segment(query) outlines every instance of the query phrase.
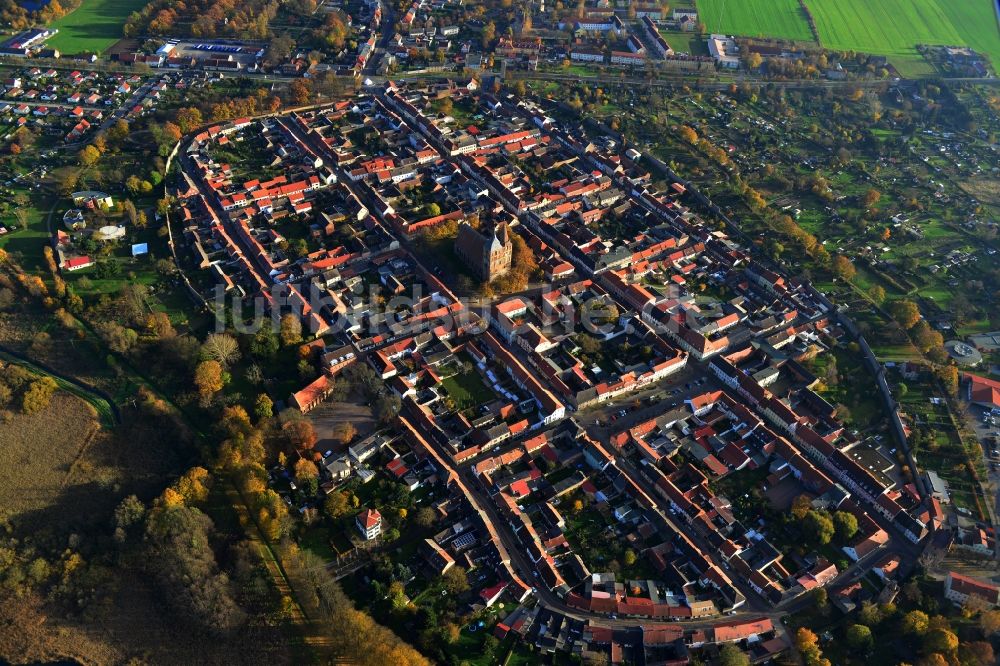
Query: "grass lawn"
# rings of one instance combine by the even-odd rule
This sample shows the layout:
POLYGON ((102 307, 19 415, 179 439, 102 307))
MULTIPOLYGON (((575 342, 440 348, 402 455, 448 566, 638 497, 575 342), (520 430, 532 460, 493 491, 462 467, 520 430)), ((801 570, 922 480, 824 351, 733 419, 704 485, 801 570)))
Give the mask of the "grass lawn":
POLYGON ((305 550, 311 551, 326 562, 330 562, 336 560, 336 553, 331 543, 332 537, 334 531, 327 527, 309 526, 304 532, 299 542, 299 547, 305 550))
POLYGON ((455 375, 442 380, 442 385, 455 402, 458 409, 462 410, 487 403, 495 397, 482 381, 477 372, 473 371, 467 373, 455 375))
POLYGON ((767 36, 800 41, 812 41, 813 37, 798 0, 744 0, 740 2, 733 2, 725 0, 699 0, 698 5, 701 20, 705 23, 710 32, 721 32, 752 37, 767 36))
POLYGON ((74 54, 84 52, 101 52, 122 38, 122 27, 129 14, 142 8, 146 3, 142 0, 83 0, 82 5, 76 10, 53 22, 50 27, 57 28, 60 32, 46 43, 66 54, 74 54))
POLYGON ((528 666, 538 663, 538 655, 535 654, 530 647, 519 641, 514 643, 513 648, 507 658, 505 666, 528 666))
MULTIPOLYGON (((16 256, 19 264, 28 271, 44 271, 43 249, 50 239, 46 226, 46 221, 51 203, 51 199, 47 195, 34 190, 18 190, 28 195, 31 201, 27 207, 29 216, 26 225, 0 237, 0 247, 16 256)), ((8 225, 16 224, 14 219, 5 217, 4 222, 8 225)))
POLYGON ((823 382, 825 386, 816 392, 833 405, 845 405, 849 411, 849 418, 843 419, 854 427, 863 428, 876 424, 882 415, 882 407, 874 393, 869 390, 872 380, 870 375, 858 357, 845 348, 840 347, 833 349, 833 354, 822 355, 810 362, 809 367, 823 382), (826 372, 832 358, 836 360, 839 380, 835 385, 827 385, 826 372))
POLYGON ((675 51, 689 54, 695 56, 708 56, 709 54, 704 37, 693 32, 673 31, 660 30, 660 34, 675 51))

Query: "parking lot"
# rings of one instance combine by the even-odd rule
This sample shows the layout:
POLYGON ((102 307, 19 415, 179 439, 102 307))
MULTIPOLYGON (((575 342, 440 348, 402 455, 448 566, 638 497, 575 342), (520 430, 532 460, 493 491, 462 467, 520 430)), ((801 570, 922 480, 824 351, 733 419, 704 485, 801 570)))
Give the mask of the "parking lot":
POLYGON ((969 411, 969 422, 975 432, 978 439, 982 445, 988 466, 992 472, 991 476, 1000 476, 1000 414, 978 406, 970 406, 969 411))
POLYGON ((713 376, 702 374, 701 367, 693 363, 678 372, 644 388, 627 394, 596 406, 585 408, 578 413, 578 419, 593 436, 603 437, 625 430, 640 422, 657 416, 674 407, 681 405, 691 396, 718 389, 719 387, 713 376))
POLYGON ((168 56, 195 60, 199 61, 228 60, 238 62, 243 69, 249 69, 263 56, 264 46, 257 44, 234 42, 219 43, 213 42, 178 41, 168 56))

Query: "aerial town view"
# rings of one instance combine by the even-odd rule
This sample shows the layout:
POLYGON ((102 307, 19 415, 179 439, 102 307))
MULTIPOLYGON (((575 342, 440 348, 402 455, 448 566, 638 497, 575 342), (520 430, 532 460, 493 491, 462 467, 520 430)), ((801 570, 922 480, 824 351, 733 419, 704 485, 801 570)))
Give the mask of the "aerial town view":
POLYGON ((245 0, 0 0, 0 665, 323 664, 374 666, 634 665, 989 666, 1000 662, 1000 1, 968 0, 245 0))

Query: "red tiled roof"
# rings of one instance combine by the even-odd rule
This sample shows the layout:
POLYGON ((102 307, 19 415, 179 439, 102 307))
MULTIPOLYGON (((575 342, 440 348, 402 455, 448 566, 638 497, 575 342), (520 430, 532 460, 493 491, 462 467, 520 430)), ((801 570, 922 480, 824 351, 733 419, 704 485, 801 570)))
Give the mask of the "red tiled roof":
POLYGON ((744 639, 755 634, 762 634, 773 630, 773 626, 770 619, 763 617, 743 622, 736 622, 719 624, 714 627, 715 641, 720 642, 735 641, 744 639))
POLYGON ((367 509, 360 513, 357 521, 367 529, 373 528, 381 522, 381 514, 375 509, 367 509))
POLYGON ((991 405, 995 407, 1000 407, 1000 382, 984 378, 973 374, 965 373, 965 377, 970 381, 970 394, 971 402, 991 405))
POLYGON ((1000 588, 986 582, 975 579, 953 572, 949 572, 950 585, 951 589, 962 594, 969 595, 974 595, 986 600, 995 605, 1000 601, 1000 588))

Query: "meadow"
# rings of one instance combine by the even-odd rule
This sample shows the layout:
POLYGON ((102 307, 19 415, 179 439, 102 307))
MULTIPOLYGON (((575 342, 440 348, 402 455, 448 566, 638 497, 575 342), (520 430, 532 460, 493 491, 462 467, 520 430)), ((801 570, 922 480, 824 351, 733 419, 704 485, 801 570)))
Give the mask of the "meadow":
POLYGON ((140 9, 147 3, 143 0, 83 0, 80 7, 52 23, 50 27, 57 28, 60 32, 46 43, 65 54, 74 54, 86 52, 100 53, 122 38, 122 28, 129 14, 140 9))
POLYGON ((14 413, 6 414, 0 430, 0 503, 12 519, 29 512, 36 512, 51 506, 61 494, 74 463, 99 428, 92 408, 80 399, 61 391, 54 394, 51 408, 32 415, 14 413))
MULTIPOLYGON (((902 74, 913 76, 933 74, 932 68, 917 51, 916 45, 967 45, 991 57, 994 68, 1000 69, 1000 26, 991 0, 833 0, 805 0, 815 21, 822 45, 832 50, 851 50, 887 56, 902 74)), ((698 5, 702 19, 710 30, 746 36, 768 36, 777 38, 812 40, 806 20, 796 0, 699 0, 698 5)))
POLYGON ((701 19, 706 25, 710 32, 721 32, 753 37, 773 37, 801 41, 812 41, 813 37, 798 0, 700 0, 697 4, 701 19))

